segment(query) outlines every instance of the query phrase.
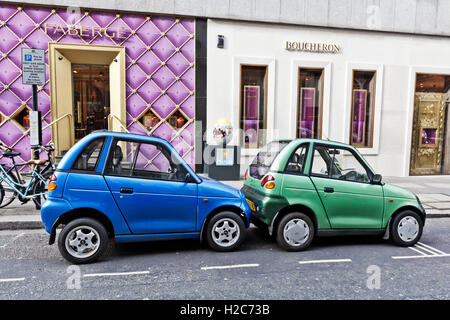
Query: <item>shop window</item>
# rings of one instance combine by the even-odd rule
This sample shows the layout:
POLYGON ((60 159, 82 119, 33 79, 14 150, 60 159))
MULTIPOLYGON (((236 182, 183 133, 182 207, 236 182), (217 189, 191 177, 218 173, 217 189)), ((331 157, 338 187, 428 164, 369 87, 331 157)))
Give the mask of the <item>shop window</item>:
POLYGON ((323 69, 299 68, 298 98, 297 117, 297 130, 296 134, 297 138, 321 138, 322 122, 323 89, 323 69))
POLYGON ((266 114, 267 66, 247 66, 241 65, 241 87, 240 91, 241 95, 240 110, 240 128, 243 132, 241 140, 243 148, 258 148, 265 144, 266 114))
POLYGON ((168 119, 168 123, 176 130, 178 130, 184 127, 188 120, 186 116, 182 115, 184 114, 178 110, 172 114, 168 119))
POLYGON ((450 174, 450 159, 449 155, 450 135, 450 127, 449 123, 450 115, 449 109, 450 95, 450 75, 434 74, 426 74, 418 73, 416 76, 415 97, 411 148, 410 175, 419 175, 450 174))
POLYGON ((29 110, 26 106, 21 112, 17 114, 14 118, 25 130, 29 129, 30 125, 30 119, 29 110))
POLYGON ((357 147, 364 147, 371 148, 373 144, 374 108, 375 102, 376 78, 376 71, 361 71, 353 70, 352 103, 352 119, 350 131, 350 144, 357 147))
POLYGON ((159 122, 160 120, 152 111, 148 110, 139 120, 139 121, 149 132, 154 129, 159 122))

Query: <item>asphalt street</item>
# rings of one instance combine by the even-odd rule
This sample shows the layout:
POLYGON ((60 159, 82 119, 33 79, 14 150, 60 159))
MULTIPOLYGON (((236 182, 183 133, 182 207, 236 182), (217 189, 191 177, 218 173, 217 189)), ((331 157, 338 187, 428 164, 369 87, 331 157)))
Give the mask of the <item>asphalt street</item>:
POLYGON ((111 245, 108 254, 100 261, 91 265, 73 266, 61 257, 56 245, 48 246, 48 235, 41 230, 0 231, 0 299, 450 299, 450 218, 428 219, 420 243, 413 248, 402 248, 375 237, 337 237, 316 239, 308 251, 294 253, 283 251, 260 230, 253 227, 249 229, 245 243, 237 252, 221 253, 212 251, 195 240, 155 242, 132 244, 111 245))

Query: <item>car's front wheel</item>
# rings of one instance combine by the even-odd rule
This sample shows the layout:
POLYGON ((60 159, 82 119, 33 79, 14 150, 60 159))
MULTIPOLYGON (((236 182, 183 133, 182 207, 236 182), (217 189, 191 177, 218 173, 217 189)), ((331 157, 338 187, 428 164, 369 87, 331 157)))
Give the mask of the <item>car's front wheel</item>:
POLYGON ((61 232, 58 239, 58 244, 59 250, 65 259, 72 263, 77 264, 91 263, 99 259, 106 250, 107 249, 109 240, 107 231, 103 225, 96 220, 89 218, 81 218, 72 221, 65 226, 61 232))
POLYGON ((313 223, 309 217, 302 213, 297 212, 288 214, 282 218, 278 225, 276 232, 276 238, 279 245, 283 248, 288 251, 299 251, 304 250, 309 247, 314 237, 315 232, 313 223))
POLYGON ((209 246, 213 249, 219 251, 232 251, 239 247, 242 243, 245 237, 246 228, 243 221, 235 212, 226 212, 218 213, 209 220, 207 227, 206 239, 209 246))
POLYGON ((394 217, 391 224, 391 238, 395 244, 406 247, 411 246, 418 242, 422 234, 423 228, 423 223, 421 218, 415 211, 405 210, 394 217))

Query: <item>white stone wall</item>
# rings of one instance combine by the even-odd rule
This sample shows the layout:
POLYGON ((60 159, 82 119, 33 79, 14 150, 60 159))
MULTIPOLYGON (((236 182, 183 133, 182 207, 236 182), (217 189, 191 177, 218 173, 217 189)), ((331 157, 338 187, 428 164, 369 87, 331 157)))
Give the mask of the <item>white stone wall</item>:
MULTIPOLYGON (((273 127, 279 134, 279 138, 295 138, 295 119, 297 104, 297 74, 298 66, 320 66, 325 68, 324 117, 323 131, 327 133, 329 139, 348 143, 351 103, 351 85, 352 69, 365 69, 377 70, 377 87, 374 149, 359 149, 375 170, 382 175, 391 176, 409 176, 409 157, 410 153, 415 79, 415 72, 450 74, 450 40, 445 38, 335 29, 237 22, 209 19, 208 23, 207 74, 207 125, 209 134, 218 119, 224 117, 230 120, 234 128, 239 128, 239 64, 244 63, 261 63, 269 65, 268 112, 267 127, 273 127), (333 43, 340 45, 342 49, 340 53, 332 54, 302 52, 285 50, 285 40, 333 43), (225 36, 225 49, 220 49, 216 47, 218 34, 225 36)), ((243 150, 243 170, 255 154, 256 150, 243 150)))
POLYGON ((19 3, 27 3, 58 6, 77 6, 87 8, 118 10, 181 15, 214 18, 282 23, 368 30, 374 30, 450 36, 450 0, 99 0, 95 1, 87 0, 23 0, 19 3))

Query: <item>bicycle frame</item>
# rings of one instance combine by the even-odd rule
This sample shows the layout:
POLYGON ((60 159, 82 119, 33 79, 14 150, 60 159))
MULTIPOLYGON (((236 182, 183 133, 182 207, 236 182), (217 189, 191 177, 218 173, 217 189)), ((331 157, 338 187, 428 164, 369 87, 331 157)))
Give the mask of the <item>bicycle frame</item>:
POLYGON ((0 181, 5 181, 14 191, 22 197, 25 198, 32 198, 46 194, 45 193, 45 192, 29 195, 28 193, 30 189, 33 185, 34 181, 36 178, 44 182, 44 183, 47 188, 47 182, 40 174, 37 169, 37 167, 35 167, 32 173, 30 180, 28 184, 18 183, 12 180, 8 174, 11 170, 7 171, 4 168, 2 164, 0 164, 0 174, 1 174, 0 178, 3 179, 0 181), (24 192, 18 189, 20 188, 25 188, 24 192))

